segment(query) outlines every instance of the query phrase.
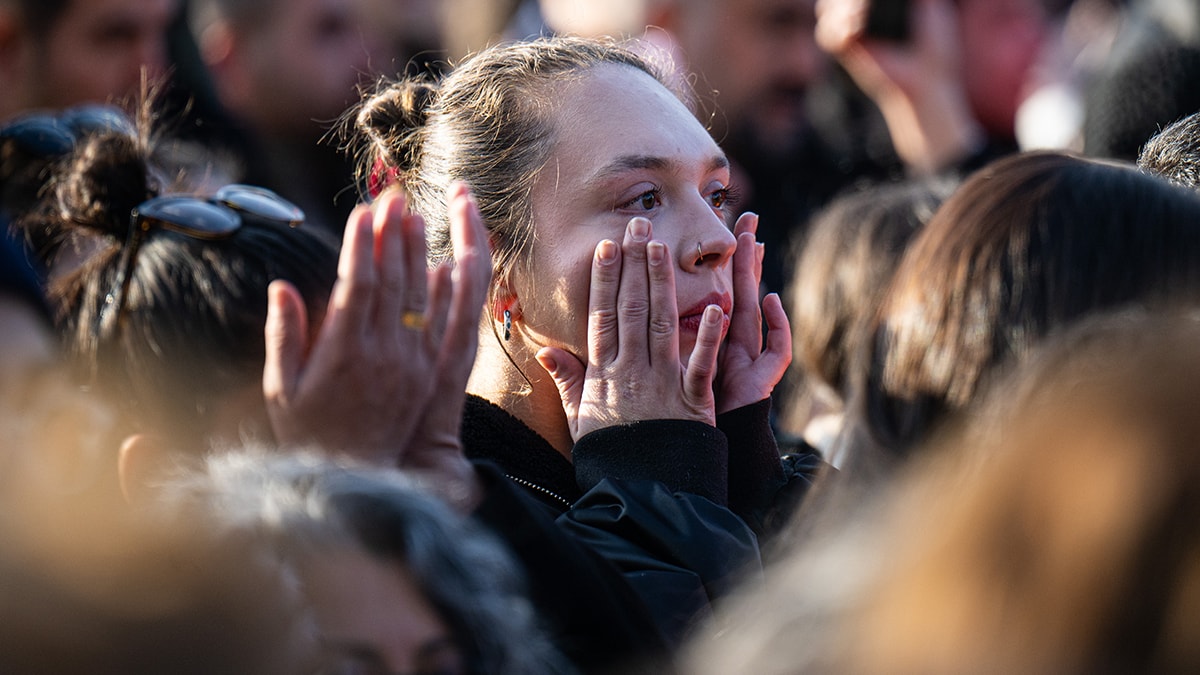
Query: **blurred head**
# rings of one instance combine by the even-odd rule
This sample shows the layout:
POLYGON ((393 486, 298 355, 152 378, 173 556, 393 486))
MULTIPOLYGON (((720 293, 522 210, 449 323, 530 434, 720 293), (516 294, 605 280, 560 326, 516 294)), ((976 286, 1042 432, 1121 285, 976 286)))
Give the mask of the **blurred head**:
POLYGON ((629 219, 641 215, 653 221, 653 237, 667 244, 674 264, 680 317, 680 344, 684 358, 690 353, 705 303, 719 303, 729 309, 732 295, 730 261, 735 244, 725 214, 730 179, 727 159, 682 101, 663 84, 664 79, 639 56, 606 42, 569 38, 554 38, 487 49, 459 66, 438 87, 410 81, 384 86, 357 111, 357 124, 366 145, 364 167, 391 167, 412 196, 413 207, 427 219, 432 262, 445 259, 449 248, 445 196, 451 180, 463 180, 470 186, 491 236, 496 273, 486 330, 499 332, 505 309, 512 315, 513 339, 505 345, 521 368, 532 363, 538 347, 552 345, 585 355, 588 295, 594 249, 603 238, 620 242, 629 219))
POLYGON ((731 134, 749 140, 758 149, 778 156, 794 150, 806 126, 805 101, 807 90, 826 73, 828 59, 815 43, 815 0, 674 0, 658 18, 677 43, 688 71, 696 76, 695 87, 706 107, 701 117, 711 121, 715 137, 720 140, 731 134))
POLYGON ((874 441, 903 453, 948 411, 960 409, 971 401, 981 384, 999 368, 1020 360, 1048 334, 1088 314, 1127 305, 1158 306, 1197 301, 1200 292, 1200 202, 1194 193, 1137 171, 1134 167, 1092 161, 1057 153, 1028 153, 1000 160, 973 175, 946 202, 906 251, 885 298, 873 332, 874 353, 864 391, 864 415, 874 441))
POLYGON ((327 672, 555 673, 563 667, 538 628, 517 567, 501 544, 417 488, 400 472, 343 464, 316 455, 266 453, 250 451, 209 457, 204 471, 186 474, 167 484, 160 498, 186 516, 188 509, 200 509, 228 529, 248 533, 269 542, 296 571, 321 633, 327 672))
POLYGON ((789 315, 796 325, 806 327, 794 334, 794 352, 805 374, 844 397, 849 387, 850 373, 863 341, 863 332, 874 318, 881 298, 908 242, 930 218, 951 190, 951 184, 902 183, 870 187, 835 199, 815 217, 804 239, 796 241, 795 270, 790 292, 792 302, 789 315))
POLYGON ((1137 160, 1138 166, 1144 171, 1164 178, 1179 185, 1194 189, 1200 189, 1200 113, 1194 113, 1169 125, 1153 136, 1142 148, 1137 160))
POLYGON ((284 137, 319 138, 333 120, 358 98, 357 85, 371 68, 402 67, 402 64, 374 63, 372 58, 381 53, 379 39, 367 21, 364 0, 203 0, 193 3, 192 20, 204 60, 211 71, 222 103, 259 133, 284 137))
POLYGON ((304 296, 310 320, 318 322, 337 272, 336 244, 322 231, 214 206, 202 197, 184 201, 190 206, 201 203, 205 227, 214 224, 213 210, 236 225, 213 240, 186 234, 168 221, 134 220, 134 209, 147 210, 148 200, 164 191, 164 183, 150 162, 147 141, 118 131, 89 137, 78 145, 56 175, 50 193, 28 217, 26 226, 86 243, 87 256, 77 268, 57 281, 51 289, 71 355, 92 387, 131 414, 140 430, 170 430, 174 437, 190 445, 213 434, 236 439, 243 434, 267 433, 261 391, 268 284, 279 278, 293 283, 304 296))
POLYGON ((85 102, 131 101, 137 93, 144 73, 152 83, 163 78, 167 67, 167 29, 179 7, 179 0, 4 0, 0 5, 0 73, 4 78, 5 101, 0 104, 0 117, 7 117, 18 111, 36 108, 61 108, 85 102))

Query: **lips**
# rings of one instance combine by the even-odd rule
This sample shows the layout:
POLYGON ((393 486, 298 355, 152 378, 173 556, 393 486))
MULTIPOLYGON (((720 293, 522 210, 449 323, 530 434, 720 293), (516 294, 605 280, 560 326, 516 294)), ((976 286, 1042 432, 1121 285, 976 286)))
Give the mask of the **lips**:
POLYGON ((724 318, 723 334, 728 327, 732 305, 732 297, 727 293, 714 292, 705 296, 695 304, 680 313, 679 324, 681 329, 693 332, 698 332, 702 319, 704 310, 710 305, 716 305, 721 308, 724 318))

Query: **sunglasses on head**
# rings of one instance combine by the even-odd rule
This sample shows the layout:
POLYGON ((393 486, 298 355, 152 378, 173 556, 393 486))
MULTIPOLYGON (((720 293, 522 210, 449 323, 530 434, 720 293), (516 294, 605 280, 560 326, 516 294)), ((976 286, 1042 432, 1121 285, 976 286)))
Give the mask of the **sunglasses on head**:
POLYGON ((297 227, 303 223, 305 216, 300 208, 266 188, 235 184, 222 187, 211 198, 188 195, 164 195, 145 200, 131 211, 129 228, 122 254, 119 273, 111 291, 106 296, 97 323, 98 335, 111 335, 112 327, 121 321, 137 256, 146 237, 154 230, 162 230, 204 241, 216 241, 230 238, 249 220, 297 227))
POLYGON ((28 114, 0 127, 0 140, 6 143, 10 142, 26 153, 42 157, 58 157, 68 154, 80 138, 90 134, 105 132, 115 132, 135 136, 136 130, 132 122, 121 109, 109 105, 89 104, 71 108, 58 113, 40 113, 28 114))

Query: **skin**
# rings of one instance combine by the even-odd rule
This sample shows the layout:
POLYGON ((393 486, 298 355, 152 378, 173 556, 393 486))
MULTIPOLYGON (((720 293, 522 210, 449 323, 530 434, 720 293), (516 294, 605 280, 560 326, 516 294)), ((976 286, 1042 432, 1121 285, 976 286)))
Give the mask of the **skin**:
POLYGON ((301 577, 317 623, 324 649, 327 673, 465 673, 462 656, 454 644, 449 630, 431 605, 421 594, 401 563, 378 558, 356 547, 309 556, 301 567, 301 577))
POLYGON ((909 41, 901 44, 871 39, 863 33, 869 0, 819 0, 816 37, 822 48, 834 55, 879 107, 887 123, 897 153, 915 172, 935 173, 970 154, 988 137, 1004 139, 1013 138, 1016 112, 1025 97, 1032 70, 1048 32, 1048 20, 1037 0, 912 0, 910 21, 913 31, 909 41))
POLYGON ((455 263, 430 270, 425 263, 424 220, 409 211, 399 190, 388 191, 370 207, 360 206, 348 220, 339 263, 339 273, 324 316, 311 324, 298 291, 285 281, 274 281, 269 290, 263 393, 274 436, 283 444, 312 444, 353 453, 358 459, 399 467, 432 479, 433 487, 453 504, 469 512, 480 493, 473 470, 461 451, 459 429, 466 386, 478 340, 477 325, 491 276, 491 260, 486 248, 487 236, 477 208, 464 183, 453 184, 448 195, 455 263), (403 316, 415 311, 418 322, 406 324, 403 316))
MULTIPOLYGON (((756 217, 743 217, 731 232, 725 210, 730 180, 728 161, 708 133, 672 94, 647 74, 624 66, 602 64, 555 94, 560 103, 556 146, 531 191, 536 237, 530 263, 514 269, 497 302, 514 312, 514 336, 508 343, 485 337, 468 389, 510 410, 569 458, 573 440, 598 427, 642 419, 675 418, 713 423, 716 412, 747 404, 766 397, 790 360, 790 340, 771 340, 763 358, 757 299, 758 250, 753 239, 756 217), (753 355, 738 376, 723 381, 714 396, 716 346, 727 333, 739 335, 739 342, 722 357, 753 355), (549 378, 532 366, 535 359, 549 372, 549 378)), ((786 319, 775 297, 767 311, 768 327, 786 331, 786 319)))
POLYGON ((85 102, 126 101, 138 92, 143 70, 151 81, 162 78, 167 66, 166 43, 167 27, 178 9, 178 0, 73 0, 42 40, 23 33, 17 23, 15 42, 10 43, 3 72, 9 80, 5 89, 9 96, 8 114, 27 108, 62 108, 85 102))

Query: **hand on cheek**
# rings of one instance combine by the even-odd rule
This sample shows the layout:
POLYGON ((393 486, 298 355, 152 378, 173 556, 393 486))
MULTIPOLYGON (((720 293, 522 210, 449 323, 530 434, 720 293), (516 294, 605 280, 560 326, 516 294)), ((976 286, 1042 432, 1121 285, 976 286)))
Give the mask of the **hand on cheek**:
POLYGON ((678 317, 673 260, 666 244, 653 240, 650 221, 644 218, 631 219, 621 246, 608 239, 598 243, 593 258, 589 302, 587 364, 560 348, 544 347, 536 356, 558 386, 574 440, 598 428, 650 419, 683 419, 715 424, 715 407, 712 386, 724 317, 718 307, 706 310, 688 366, 680 366, 678 317))

